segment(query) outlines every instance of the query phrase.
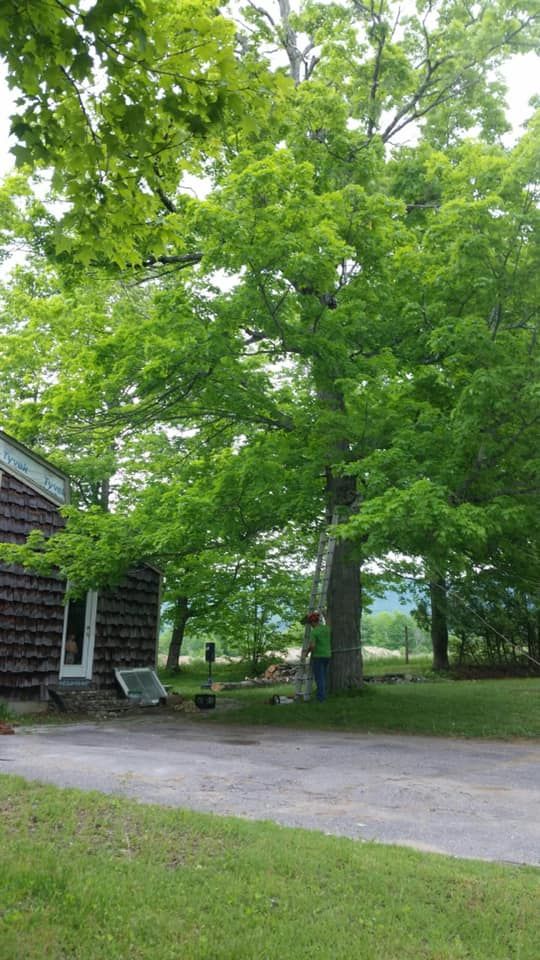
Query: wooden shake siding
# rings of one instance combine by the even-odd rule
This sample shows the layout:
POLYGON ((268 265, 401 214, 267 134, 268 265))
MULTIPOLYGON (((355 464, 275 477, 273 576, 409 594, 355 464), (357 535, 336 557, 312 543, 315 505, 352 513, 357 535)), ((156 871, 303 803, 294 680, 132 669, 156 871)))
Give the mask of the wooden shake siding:
MULTIPOLYGON (((64 611, 63 600, 65 585, 58 577, 37 575, 19 566, 0 565, 0 694, 17 694, 20 698, 35 697, 41 685, 56 681, 58 675, 62 638, 64 611)), ((57 506, 6 472, 0 472, 0 541, 22 544, 31 530, 39 528, 48 536, 62 527, 64 523, 57 506)))
POLYGON ((143 566, 131 570, 117 588, 98 593, 93 681, 100 688, 111 688, 115 686, 114 668, 156 667, 156 655, 157 620, 159 611, 160 575, 150 567, 143 566))

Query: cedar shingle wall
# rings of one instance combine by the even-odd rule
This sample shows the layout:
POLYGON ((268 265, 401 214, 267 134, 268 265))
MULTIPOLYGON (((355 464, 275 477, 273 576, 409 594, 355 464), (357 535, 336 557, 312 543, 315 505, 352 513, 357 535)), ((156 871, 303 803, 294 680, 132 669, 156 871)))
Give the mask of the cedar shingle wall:
MULTIPOLYGON (((63 605, 64 585, 59 578, 38 576, 21 567, 0 565, 0 693, 32 697, 38 695, 40 685, 56 679, 58 675, 62 636, 64 609, 63 605)), ((0 487, 0 540, 15 543, 23 543, 30 530, 39 528, 49 535, 63 526, 63 520, 54 504, 6 472, 2 472, 0 487)))
POLYGON ((148 566, 131 570, 118 588, 98 594, 94 664, 94 681, 102 688, 115 686, 114 668, 155 667, 156 643, 159 609, 160 576, 148 566))
MULTIPOLYGON (((21 567, 0 565, 0 695, 33 698, 39 696, 40 684, 54 685, 58 683, 64 616, 64 582, 58 578, 36 575, 21 567)), ((98 592, 93 683, 100 688, 115 687, 114 667, 155 666, 156 635, 159 612, 160 576, 148 566, 130 570, 122 584, 115 589, 98 592)), ((64 521, 55 505, 7 473, 2 472, 0 488, 0 540, 22 544, 30 531, 38 528, 48 535, 63 527, 64 521)))

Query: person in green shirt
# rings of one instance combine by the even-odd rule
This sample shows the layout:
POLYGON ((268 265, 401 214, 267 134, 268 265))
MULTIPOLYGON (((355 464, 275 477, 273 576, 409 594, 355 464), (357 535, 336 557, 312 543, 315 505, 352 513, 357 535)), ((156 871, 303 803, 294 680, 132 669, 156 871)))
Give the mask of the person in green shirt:
POLYGON ((322 703, 327 697, 327 685, 328 669, 332 653, 331 646, 331 636, 330 629, 326 623, 322 614, 315 611, 305 617, 306 622, 310 624, 310 643, 308 650, 312 655, 313 673, 317 689, 317 700, 322 703))

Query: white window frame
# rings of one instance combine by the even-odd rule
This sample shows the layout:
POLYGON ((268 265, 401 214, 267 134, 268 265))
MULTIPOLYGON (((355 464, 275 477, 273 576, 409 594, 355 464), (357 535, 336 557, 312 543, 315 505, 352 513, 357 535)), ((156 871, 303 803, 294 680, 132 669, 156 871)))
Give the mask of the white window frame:
POLYGON ((159 701, 167 698, 167 692, 160 682, 155 670, 148 667, 141 667, 137 668, 115 668, 115 676, 124 693, 127 698, 135 700, 139 700, 143 703, 150 703, 157 704, 159 701), (130 692, 129 687, 124 678, 127 676, 134 676, 136 677, 142 673, 150 675, 158 696, 148 699, 141 690, 140 698, 136 693, 130 692))

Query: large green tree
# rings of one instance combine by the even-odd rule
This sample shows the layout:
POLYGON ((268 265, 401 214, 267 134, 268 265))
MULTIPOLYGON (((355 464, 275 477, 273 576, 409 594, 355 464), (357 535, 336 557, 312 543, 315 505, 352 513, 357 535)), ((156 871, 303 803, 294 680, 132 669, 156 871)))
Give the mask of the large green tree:
MULTIPOLYGON (((513 151, 467 143, 450 154, 432 153, 425 169, 436 173, 438 196, 436 208, 419 234, 421 267, 417 274, 417 293, 409 308, 417 313, 416 342, 405 365, 382 391, 388 438, 361 466, 367 490, 364 511, 353 523, 367 550, 376 553, 389 548, 417 556, 431 595, 434 665, 448 667, 447 587, 465 571, 496 557, 505 539, 526 543, 538 524, 538 493, 540 489, 538 450, 540 420, 537 291, 534 276, 538 252, 538 190, 534 127, 513 151)), ((405 252, 406 263, 412 267, 417 250, 405 252)))
MULTIPOLYGON (((108 263, 151 271, 157 265, 183 268, 151 295, 151 316, 144 314, 135 334, 112 338, 119 367, 130 368, 130 392, 100 416, 100 423, 151 429, 153 424, 200 432, 228 430, 254 453, 263 481, 276 464, 284 478, 279 500, 266 498, 267 526, 284 512, 308 524, 337 515, 342 525, 328 598, 334 649, 332 686, 339 690, 360 683, 361 564, 367 557, 395 546, 420 553, 436 592, 471 537, 475 551, 485 550, 501 498, 509 497, 509 516, 522 489, 495 488, 495 466, 508 446, 508 467, 514 450, 529 464, 535 401, 523 370, 530 360, 532 295, 527 269, 533 250, 530 233, 534 203, 530 146, 511 155, 499 145, 507 126, 498 67, 512 52, 531 49, 538 39, 538 13, 535 3, 420 1, 407 14, 394 2, 309 4, 297 14, 282 0, 276 9, 249 6, 223 81, 225 94, 243 89, 241 123, 231 123, 239 98, 220 107, 218 133, 211 116, 195 136, 185 113, 172 117, 166 88, 142 80, 151 75, 146 58, 106 61, 110 84, 90 101, 72 101, 89 146, 97 129, 100 149, 73 164, 70 151, 51 141, 40 158, 58 171, 52 186, 69 200, 69 209, 41 235, 72 283, 74 258, 96 268, 108 263), (482 368, 499 367, 505 397, 518 385, 526 418, 522 432, 508 407, 496 421, 488 451, 478 440, 484 421, 477 389, 487 404, 490 388, 482 389, 482 368), (131 126, 114 113, 115 101, 132 106, 116 86, 116 74, 135 91, 144 114, 131 126), (188 168, 208 176, 208 196, 189 200, 183 178, 188 168), (473 500, 488 477, 491 485, 480 523, 473 500), (117 175, 103 175, 103 143, 117 175), (165 158, 156 173, 152 159, 166 145, 165 158), (283 60, 264 53, 278 46, 283 60), (494 145, 477 149, 467 138, 494 145)), ((214 91, 216 44, 203 57, 190 47, 197 84, 214 91)), ((144 25, 152 56, 173 57, 173 47, 154 47, 155 5, 144 25)), ((171 37, 185 36, 188 5, 178 4, 171 37)), ((230 31, 229 27, 206 8, 201 31, 230 31)), ((433 601, 434 617, 444 662, 444 608, 433 601)), ((106 17, 113 7, 99 1, 92 9, 106 17)), ((43 71, 43 96, 56 82, 43 71)), ((10 59, 15 82, 22 71, 19 59, 10 59)), ((38 95, 23 87, 23 108, 38 95)), ((202 118, 209 117, 203 95, 202 118)))

